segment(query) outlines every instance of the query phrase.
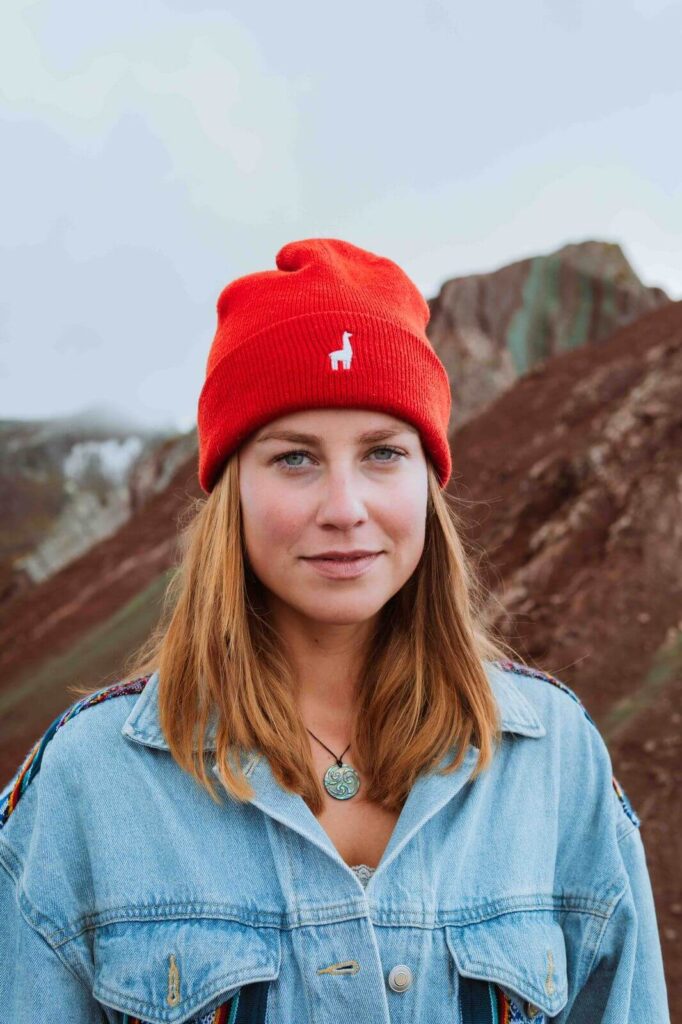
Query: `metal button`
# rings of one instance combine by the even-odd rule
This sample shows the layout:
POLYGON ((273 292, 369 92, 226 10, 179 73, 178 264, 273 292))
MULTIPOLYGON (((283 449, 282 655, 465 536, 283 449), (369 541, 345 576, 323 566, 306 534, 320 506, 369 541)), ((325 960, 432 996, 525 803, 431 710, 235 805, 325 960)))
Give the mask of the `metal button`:
POLYGON ((411 986, 413 981, 413 975, 411 970, 408 966, 400 964, 393 967, 389 973, 388 978, 388 984, 392 990, 399 993, 403 992, 411 986))
POLYGON ((526 1004, 526 1013, 529 1018, 532 1019, 536 1018, 541 1012, 540 1008, 531 1002, 529 1000, 526 1004))

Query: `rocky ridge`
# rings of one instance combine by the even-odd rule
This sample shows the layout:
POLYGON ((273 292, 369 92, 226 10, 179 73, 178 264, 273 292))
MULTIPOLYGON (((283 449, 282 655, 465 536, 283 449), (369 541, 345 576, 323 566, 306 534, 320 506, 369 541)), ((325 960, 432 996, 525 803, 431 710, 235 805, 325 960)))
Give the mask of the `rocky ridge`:
POLYGON ((430 301, 431 319, 426 333, 448 372, 453 396, 450 433, 482 409, 521 376, 545 360, 566 351, 601 342, 617 328, 670 301, 662 288, 645 286, 636 275, 619 245, 593 240, 568 244, 549 254, 520 260, 494 271, 446 280, 438 295, 430 301))

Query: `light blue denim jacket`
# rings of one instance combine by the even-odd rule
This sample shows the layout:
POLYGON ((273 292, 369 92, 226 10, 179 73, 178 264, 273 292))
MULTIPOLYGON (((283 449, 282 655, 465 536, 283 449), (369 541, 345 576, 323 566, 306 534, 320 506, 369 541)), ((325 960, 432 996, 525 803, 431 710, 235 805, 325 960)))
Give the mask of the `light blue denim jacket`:
POLYGON ((468 785, 477 751, 471 747, 461 768, 450 776, 423 774, 411 790, 377 870, 364 888, 300 796, 287 792, 275 781, 266 758, 250 751, 241 756, 256 797, 241 805, 222 789, 220 805, 173 761, 158 725, 157 676, 101 690, 69 708, 36 745, 0 797, 0 1021, 14 1024, 143 1021, 163 1024, 195 1021, 236 1024, 441 1024, 476 1024, 555 1020, 572 1024, 665 1024, 669 1016, 653 899, 637 817, 613 775, 607 747, 576 695, 555 678, 509 661, 485 664, 502 717, 503 739, 491 768, 468 785))

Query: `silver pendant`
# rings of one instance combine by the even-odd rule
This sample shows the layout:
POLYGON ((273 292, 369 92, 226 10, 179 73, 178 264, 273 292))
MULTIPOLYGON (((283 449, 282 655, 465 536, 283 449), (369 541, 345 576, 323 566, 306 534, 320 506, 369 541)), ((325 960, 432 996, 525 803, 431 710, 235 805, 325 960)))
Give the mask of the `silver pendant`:
POLYGON ((352 766, 345 764, 333 764, 327 770, 324 776, 323 781, 326 790, 334 799, 344 800, 352 798, 358 792, 360 785, 360 779, 358 773, 352 766))

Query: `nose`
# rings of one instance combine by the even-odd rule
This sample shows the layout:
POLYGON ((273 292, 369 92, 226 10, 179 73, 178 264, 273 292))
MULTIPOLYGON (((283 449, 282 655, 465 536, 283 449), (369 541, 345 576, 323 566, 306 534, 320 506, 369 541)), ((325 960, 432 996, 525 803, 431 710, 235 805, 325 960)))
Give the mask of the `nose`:
POLYGON ((336 466, 326 473, 320 483, 320 493, 316 520, 318 525, 331 524, 340 529, 346 529, 367 519, 367 514, 363 482, 351 467, 336 466))

